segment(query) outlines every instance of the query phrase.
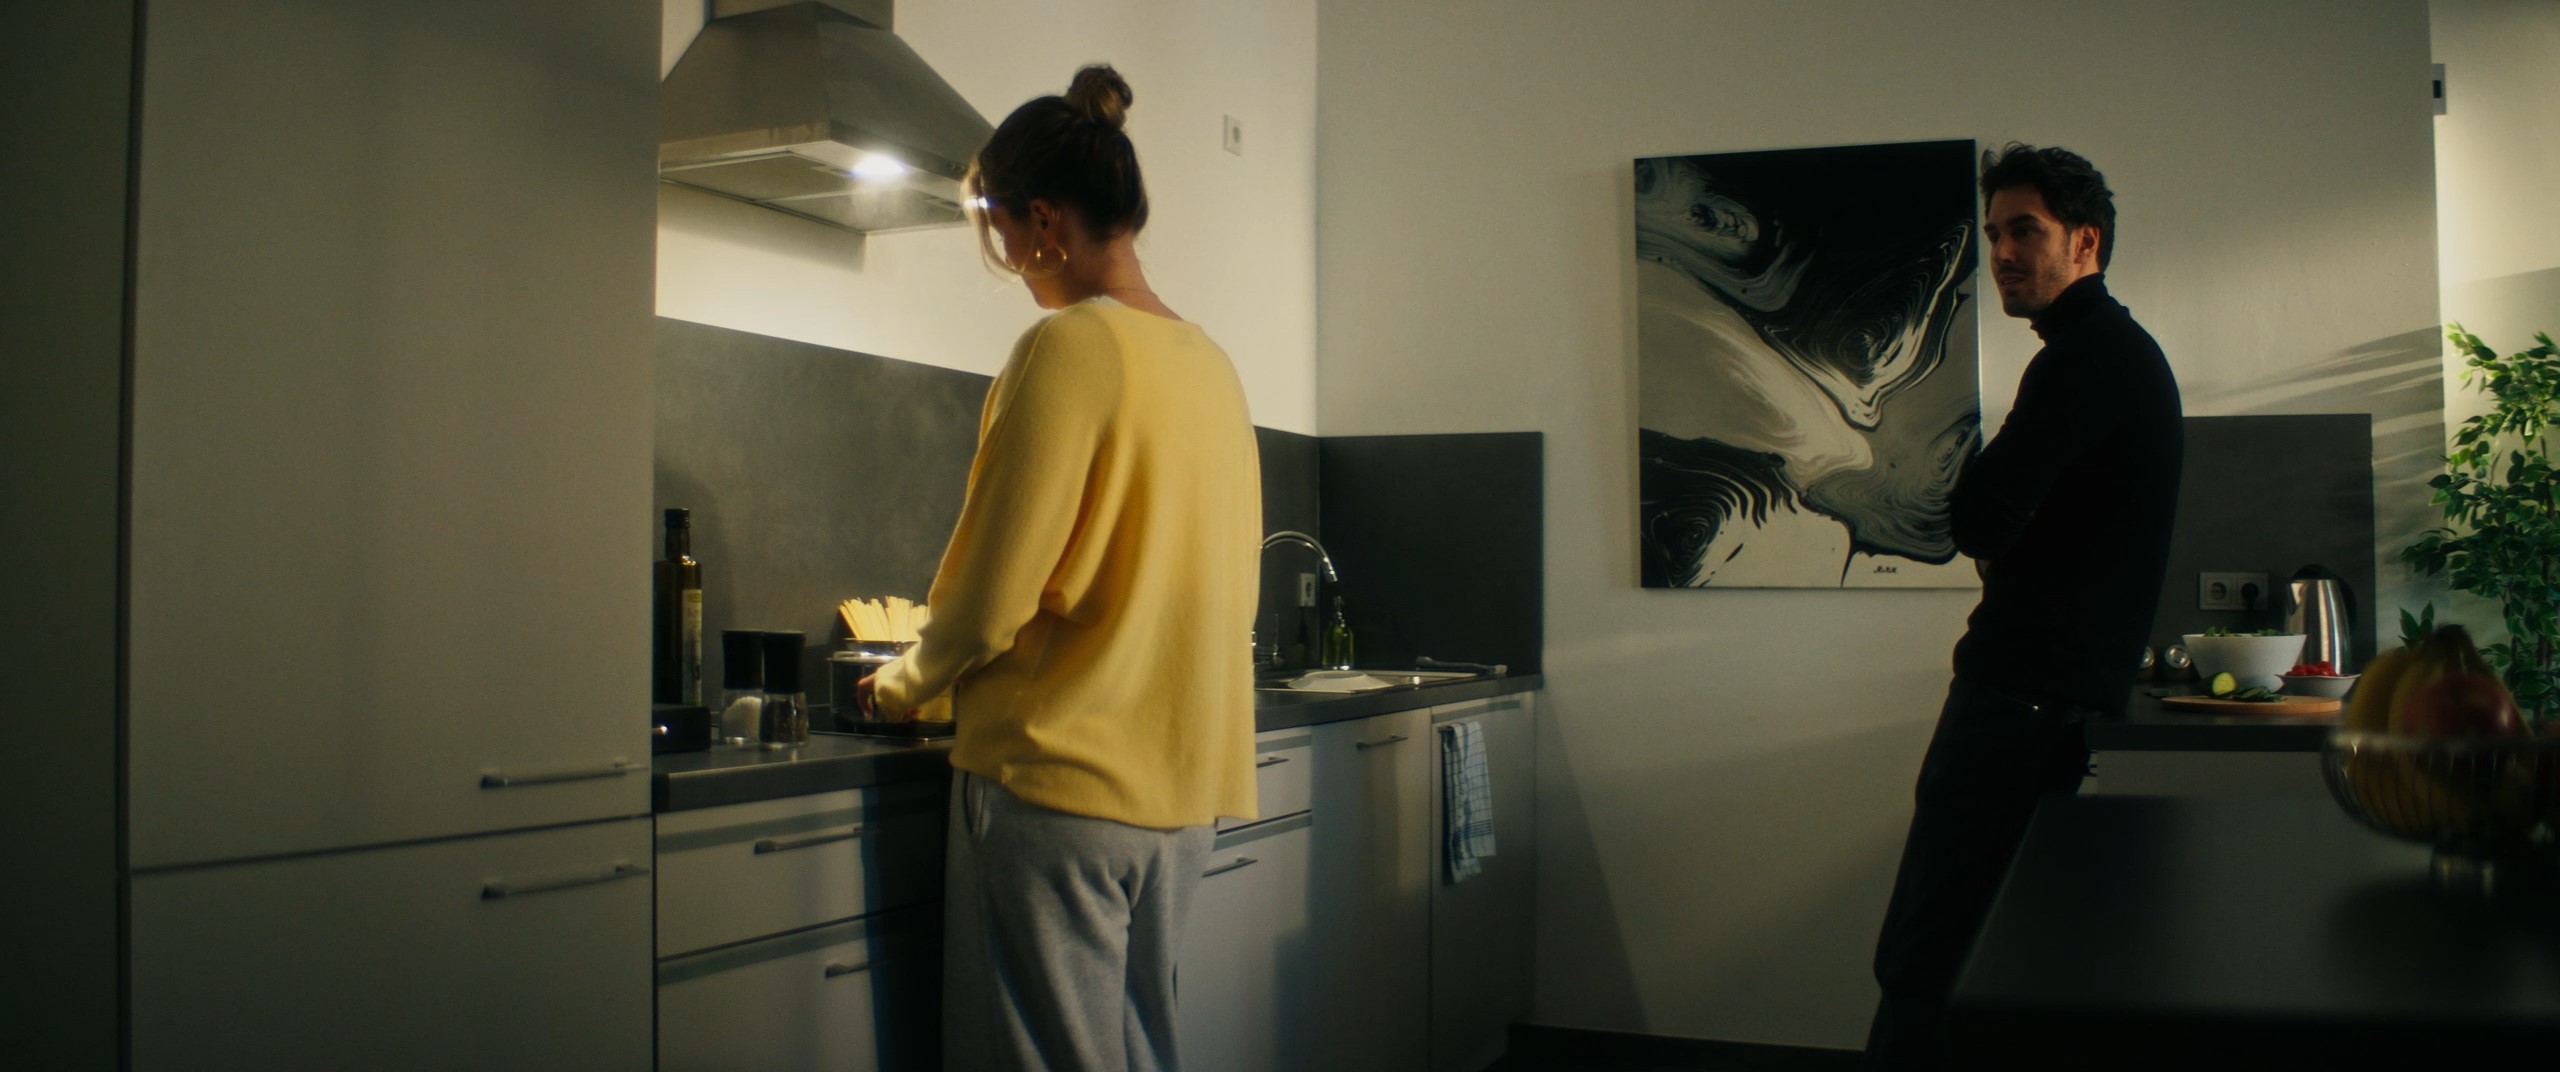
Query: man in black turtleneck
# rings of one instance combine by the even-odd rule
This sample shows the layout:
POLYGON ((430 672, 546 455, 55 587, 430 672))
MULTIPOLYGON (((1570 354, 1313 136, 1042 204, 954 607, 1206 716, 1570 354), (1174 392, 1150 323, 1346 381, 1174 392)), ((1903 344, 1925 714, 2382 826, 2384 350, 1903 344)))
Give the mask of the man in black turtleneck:
POLYGON ((2083 731, 2088 717, 2123 712, 2162 583, 2182 456, 2182 410, 2176 383, 2160 347, 2103 286, 2116 229, 2111 191, 2088 161, 2066 150, 2013 145, 1984 155, 1985 237, 2004 312, 2027 320, 2045 345, 2027 365, 2003 428, 1967 467, 1953 492, 1951 519, 1957 548, 1977 560, 1984 592, 1955 651, 1953 682, 1918 778, 1915 811, 1874 963, 1883 994, 1868 1040, 1867 1069, 1949 1068, 1945 1021, 1949 992, 2041 795, 2076 792, 2089 764, 2083 731))

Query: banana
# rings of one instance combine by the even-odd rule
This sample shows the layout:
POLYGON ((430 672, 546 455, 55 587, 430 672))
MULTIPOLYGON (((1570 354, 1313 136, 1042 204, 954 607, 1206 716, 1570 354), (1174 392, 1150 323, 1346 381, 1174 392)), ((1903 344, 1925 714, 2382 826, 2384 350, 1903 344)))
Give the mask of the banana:
POLYGON ((2412 660, 2412 649, 2402 647, 2384 652, 2365 668, 2343 722, 2344 727, 2353 731, 2377 733, 2389 732, 2396 686, 2412 660))

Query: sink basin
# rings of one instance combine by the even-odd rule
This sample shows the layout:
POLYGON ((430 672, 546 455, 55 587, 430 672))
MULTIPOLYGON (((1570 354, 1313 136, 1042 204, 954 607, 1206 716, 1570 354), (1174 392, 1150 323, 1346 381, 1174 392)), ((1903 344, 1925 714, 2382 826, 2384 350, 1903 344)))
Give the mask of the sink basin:
POLYGON ((1290 692, 1354 693, 1423 686, 1484 676, 1469 672, 1375 669, 1345 671, 1325 670, 1309 671, 1294 676, 1257 681, 1257 691, 1290 692))

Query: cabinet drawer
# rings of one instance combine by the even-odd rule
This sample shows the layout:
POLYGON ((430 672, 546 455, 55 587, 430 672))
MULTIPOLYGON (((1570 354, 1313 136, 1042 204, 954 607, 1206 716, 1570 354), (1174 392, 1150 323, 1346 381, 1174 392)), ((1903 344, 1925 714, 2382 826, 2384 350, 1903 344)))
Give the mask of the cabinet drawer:
POLYGON ((648 824, 626 821, 137 876, 132 880, 132 1069, 161 1070, 628 1070, 649 1070, 650 1002, 648 824))
POLYGON ((1224 818, 1217 821, 1216 828, 1223 831, 1254 822, 1286 816, 1309 808, 1311 796, 1312 731, 1299 728, 1263 733, 1256 738, 1256 780, 1259 820, 1224 818))
POLYGON ((658 954, 661 958, 853 917, 930 898, 939 890, 941 871, 941 780, 811 795, 662 815, 657 821, 658 954))
POLYGON ((659 1068, 664 1072, 852 1072, 926 1070, 938 1067, 939 941, 934 909, 919 906, 667 961, 658 968, 659 1068))

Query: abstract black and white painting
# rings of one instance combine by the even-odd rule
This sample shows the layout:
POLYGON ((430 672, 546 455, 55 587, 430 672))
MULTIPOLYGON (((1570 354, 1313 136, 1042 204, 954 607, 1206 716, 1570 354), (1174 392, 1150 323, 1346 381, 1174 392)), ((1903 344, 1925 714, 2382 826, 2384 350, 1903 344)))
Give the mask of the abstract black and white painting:
POLYGON ((1643 158, 1634 166, 1642 584, 1648 587, 1971 587, 1979 580, 1954 547, 1947 514, 1954 480, 1981 440, 1975 318, 1975 148, 1968 140, 1643 158))

